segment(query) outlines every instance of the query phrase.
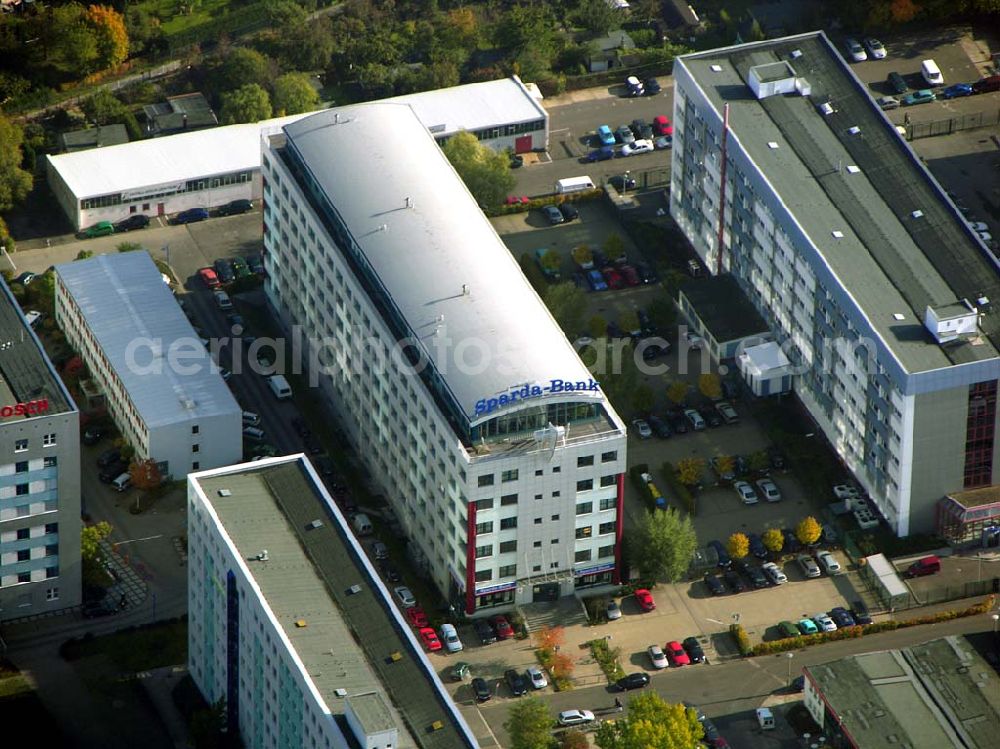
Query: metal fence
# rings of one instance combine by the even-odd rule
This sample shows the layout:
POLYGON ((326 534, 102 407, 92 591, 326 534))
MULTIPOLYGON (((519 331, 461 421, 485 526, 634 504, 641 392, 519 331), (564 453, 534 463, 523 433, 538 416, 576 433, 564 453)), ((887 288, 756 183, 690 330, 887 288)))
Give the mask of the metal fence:
POLYGON ((959 131, 994 126, 1000 123, 1000 109, 995 110, 976 112, 928 122, 905 122, 904 126, 907 131, 907 139, 912 140, 920 138, 951 134, 959 131))

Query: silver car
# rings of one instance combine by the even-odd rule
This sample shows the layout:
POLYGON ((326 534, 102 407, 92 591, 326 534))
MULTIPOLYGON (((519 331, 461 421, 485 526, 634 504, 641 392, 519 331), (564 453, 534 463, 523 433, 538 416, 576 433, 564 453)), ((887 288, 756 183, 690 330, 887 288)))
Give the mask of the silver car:
POLYGON ((758 499, 757 494, 749 483, 745 481, 735 481, 733 485, 743 504, 747 505, 758 504, 758 499))
POLYGON ((647 648, 647 652, 649 656, 654 669, 662 669, 667 668, 668 664, 667 658, 661 647, 657 645, 652 645, 647 648))
POLYGON ((822 574, 820 569, 813 557, 807 554, 802 554, 797 557, 797 561, 806 577, 809 578, 818 578, 822 574))
POLYGON ((824 612, 816 613, 812 618, 818 628, 823 632, 831 632, 837 630, 837 626, 829 615, 824 612))
POLYGON ((757 480, 756 484, 760 493, 767 502, 779 502, 782 498, 781 493, 776 484, 769 478, 757 480))

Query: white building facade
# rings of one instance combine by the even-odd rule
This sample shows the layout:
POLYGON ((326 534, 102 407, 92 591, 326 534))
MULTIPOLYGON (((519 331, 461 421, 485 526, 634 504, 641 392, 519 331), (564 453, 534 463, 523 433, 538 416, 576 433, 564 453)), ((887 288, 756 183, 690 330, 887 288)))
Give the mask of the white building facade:
POLYGON ((80 534, 81 526, 79 414, 75 404, 24 317, 6 284, 0 284, 0 334, 5 342, 0 353, 0 622, 42 615, 81 604, 80 534))
POLYGON ((460 600, 470 614, 620 582, 622 478, 626 463, 625 427, 496 234, 415 114, 395 104, 375 103, 318 114, 263 141, 266 290, 269 303, 286 331, 301 330, 306 338, 306 368, 340 422, 351 445, 397 513, 409 537, 411 555, 448 599, 460 600), (379 150, 358 151, 348 145, 363 136, 379 150))
POLYGON ((55 312, 58 325, 87 366, 93 379, 102 387, 109 412, 127 442, 135 447, 138 459, 155 458, 163 475, 179 477, 191 472, 236 463, 242 458, 242 411, 148 253, 139 251, 101 256, 56 266, 55 312))
POLYGON ((769 326, 788 362, 795 392, 895 534, 935 531, 937 502, 950 490, 992 485, 1000 447, 995 440, 999 330, 992 304, 1000 290, 997 265, 949 198, 904 141, 821 32, 681 56, 675 66, 674 146, 672 154, 671 213, 711 272, 730 272, 769 326), (946 333, 931 329, 930 320, 941 321, 946 333))

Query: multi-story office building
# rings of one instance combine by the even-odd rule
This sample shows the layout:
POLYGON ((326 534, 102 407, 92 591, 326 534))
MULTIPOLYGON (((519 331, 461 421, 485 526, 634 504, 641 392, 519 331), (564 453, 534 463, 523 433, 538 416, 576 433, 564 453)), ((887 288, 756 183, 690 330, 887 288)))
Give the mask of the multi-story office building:
POLYGON ((0 621, 38 615, 79 605, 81 598, 80 541, 81 524, 79 422, 77 407, 26 321, 6 284, 0 284, 0 481, 0 621))
POLYGON ((57 323, 103 390, 106 406, 125 440, 135 448, 139 459, 155 458, 163 476, 184 477, 188 472, 236 463, 242 458, 242 411, 148 253, 144 251, 104 255, 56 266, 55 308, 57 323))
POLYGON ((289 126, 263 143, 266 292, 277 318, 288 332, 300 330, 309 377, 320 389, 373 480, 397 512, 410 539, 413 556, 447 597, 462 597, 468 613, 568 594, 579 588, 619 581, 622 485, 626 445, 624 425, 420 120, 407 106, 373 103, 319 113, 289 126))
POLYGON ((675 131, 672 158, 671 211, 710 271, 731 272, 771 329, 793 368, 795 392, 897 535, 933 530, 936 504, 950 491, 992 485, 1000 446, 995 440, 1000 318, 991 305, 1000 298, 997 264, 949 198, 821 32, 681 56, 675 63, 675 131))
POLYGON ((301 747, 311 749, 389 749, 415 746, 424 749, 474 749, 478 745, 369 560, 309 462, 302 455, 271 459, 190 475, 188 485, 188 646, 190 673, 206 699, 214 704, 224 697, 230 736, 238 733, 247 747, 301 747))

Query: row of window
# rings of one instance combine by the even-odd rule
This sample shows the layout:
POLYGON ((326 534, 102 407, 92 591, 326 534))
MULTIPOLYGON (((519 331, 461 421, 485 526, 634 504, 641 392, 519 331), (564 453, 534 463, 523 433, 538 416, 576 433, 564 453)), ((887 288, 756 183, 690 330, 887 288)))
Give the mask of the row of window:
POLYGON ((211 178, 196 180, 188 180, 183 187, 176 185, 165 188, 161 186, 149 188, 149 192, 131 192, 125 195, 121 193, 103 195, 81 200, 79 204, 81 210, 85 210, 139 202, 187 192, 200 191, 205 189, 250 182, 252 178, 252 172, 248 171, 230 173, 211 178))
MULTIPOLYGON (((576 515, 578 516, 593 513, 594 503, 591 501, 576 504, 576 515)), ((617 501, 616 497, 600 499, 598 506, 600 511, 616 509, 617 501)))
MULTIPOLYGON (((30 448, 30 441, 26 438, 15 440, 14 451, 16 453, 27 452, 30 448)), ((49 447, 57 445, 57 435, 54 433, 42 435, 42 447, 49 447)), ((16 465, 25 465, 24 471, 28 471, 26 462, 20 462, 16 465)), ((48 462, 45 467, 49 467, 48 462)), ((53 461, 52 465, 56 464, 53 461)))
MULTIPOLYGON (((494 544, 485 544, 476 546, 475 555, 477 559, 493 556, 494 550, 494 544)), ((616 520, 598 524, 598 535, 606 535, 614 533, 616 529, 616 520)), ((593 537, 594 526, 586 526, 575 529, 575 539, 585 539, 593 537)), ((505 541, 500 543, 498 549, 500 554, 513 552, 517 551, 517 541, 505 541)), ((542 541, 537 540, 533 542, 533 548, 542 548, 542 541)), ((550 545, 558 545, 560 541, 559 537, 550 539, 550 545)), ((543 518, 535 518, 535 524, 541 524, 543 518)), ((557 520, 560 516, 552 515, 553 520, 557 520)))
MULTIPOLYGON (((5 582, 9 577, 0 576, 0 587, 5 587, 11 584, 23 584, 32 582, 31 575, 31 571, 21 572, 16 575, 16 579, 13 583, 5 582)), ((59 566, 45 567, 45 579, 50 579, 59 577, 59 566)), ((47 600, 56 600, 58 597, 58 589, 53 589, 57 591, 54 599, 47 596, 47 600)))
MULTIPOLYGON (((517 577, 517 565, 505 565, 498 568, 496 575, 497 579, 512 578, 517 577)), ((610 559, 615 557, 615 545, 611 544, 597 548, 597 559, 610 559)), ((575 552, 574 563, 580 563, 592 561, 594 557, 592 548, 575 552)), ((474 580, 478 583, 494 580, 494 570, 490 569, 476 571, 474 580)), ((532 565, 531 572, 536 573, 542 571, 542 564, 532 565)), ((554 561, 549 564, 549 569, 558 569, 560 565, 559 561, 554 561)))

